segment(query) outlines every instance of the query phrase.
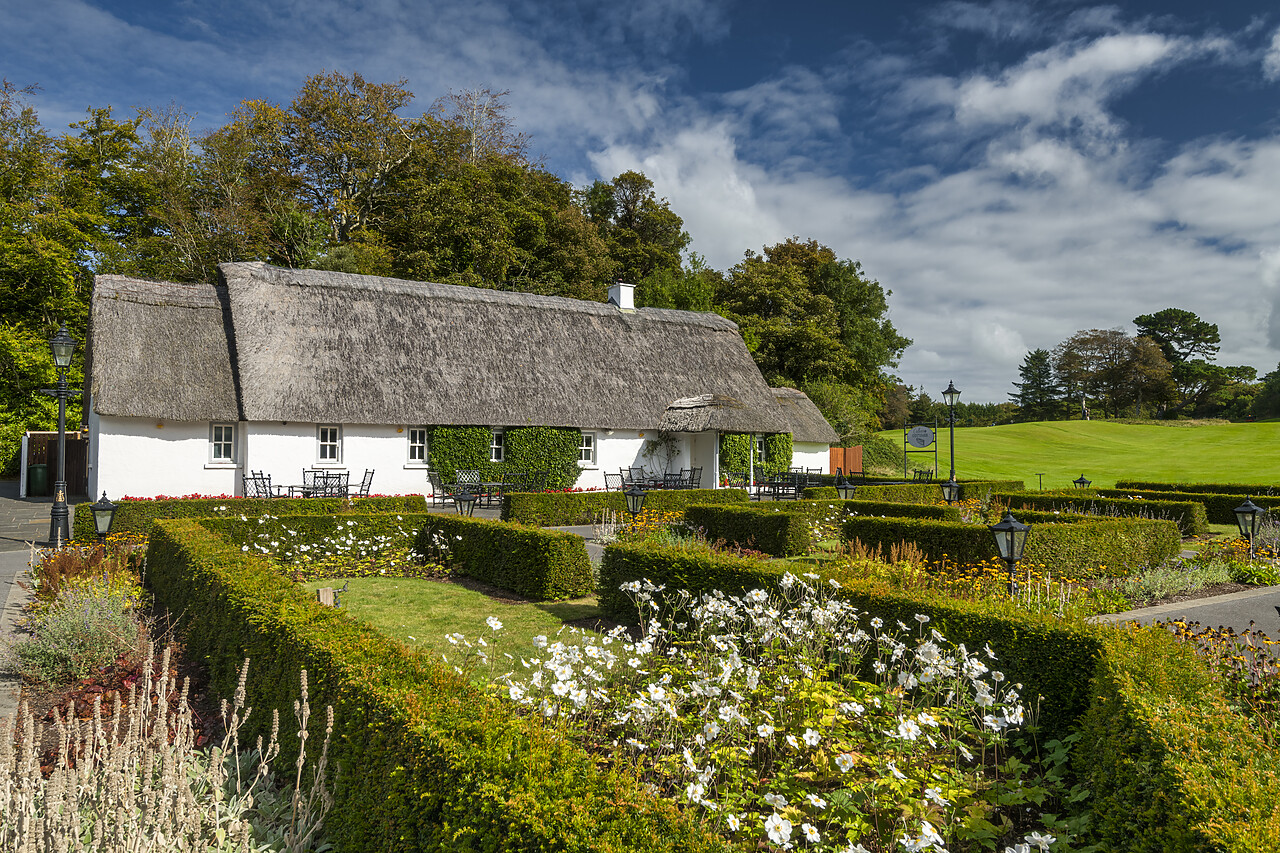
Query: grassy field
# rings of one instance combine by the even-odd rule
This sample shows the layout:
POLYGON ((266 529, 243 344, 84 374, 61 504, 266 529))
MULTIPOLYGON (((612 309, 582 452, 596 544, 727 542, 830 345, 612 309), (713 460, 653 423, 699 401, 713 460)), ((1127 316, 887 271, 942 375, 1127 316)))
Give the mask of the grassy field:
MULTIPOLYGON (((1040 472, 1046 489, 1067 487, 1083 473, 1097 487, 1112 487, 1120 479, 1172 482, 1280 483, 1280 422, 1242 423, 1238 424, 1171 422, 1167 425, 1131 424, 1095 420, 1026 423, 988 427, 960 428, 955 431, 957 477, 964 478, 1023 479, 1029 488, 1036 489, 1040 472)), ((939 429, 938 473, 945 478, 949 469, 949 445, 947 429, 939 429)), ((910 457, 908 468, 931 467, 933 456, 921 454, 910 457)), ((881 434, 901 447, 902 430, 890 430, 881 434)))
MULTIPOLYGON (((484 594, 456 585, 428 579, 388 578, 353 578, 341 599, 342 606, 354 617, 370 624, 386 635, 413 647, 425 649, 434 654, 445 653, 452 659, 456 650, 446 639, 446 634, 461 633, 471 640, 481 636, 492 641, 494 633, 485 623, 491 615, 502 621, 505 640, 499 651, 526 658, 535 653, 530 638, 540 634, 550 636, 563 629, 563 622, 602 616, 594 596, 571 601, 510 604, 497 601, 484 594)), ((322 586, 341 587, 345 581, 309 581, 302 586, 312 591, 322 586)))

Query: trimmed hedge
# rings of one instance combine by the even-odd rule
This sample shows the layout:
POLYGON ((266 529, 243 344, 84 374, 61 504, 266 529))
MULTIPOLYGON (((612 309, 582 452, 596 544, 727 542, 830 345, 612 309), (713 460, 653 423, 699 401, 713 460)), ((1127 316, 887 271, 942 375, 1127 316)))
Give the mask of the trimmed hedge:
POLYGON ((1180 483, 1176 484, 1128 480, 1117 481, 1115 488, 1119 490, 1154 491, 1166 491, 1197 494, 1211 493, 1216 494, 1229 494, 1245 496, 1270 496, 1280 494, 1280 489, 1274 484, 1231 484, 1209 483, 1180 483))
MULTIPOLYGON (((595 759, 535 719, 521 717, 499 699, 476 688, 442 662, 410 650, 337 609, 322 607, 265 560, 243 553, 225 538, 191 520, 158 520, 149 540, 147 579, 158 605, 177 615, 188 653, 207 664, 213 695, 231 696, 242 660, 249 656, 247 700, 254 708, 287 710, 299 696, 298 671, 308 670, 311 707, 335 706, 335 729, 330 755, 336 766, 334 807, 325 824, 339 850, 377 850, 392 853, 445 849, 512 853, 526 850, 679 853, 720 853, 728 845, 674 805, 646 792, 635 777, 620 769, 601 769, 595 759)), ((297 739, 293 726, 283 725, 280 732, 283 747, 278 766, 288 766, 297 756, 297 739)), ((253 713, 240 735, 248 742, 269 730, 271 714, 253 713)))
POLYGON ((433 537, 438 534, 448 545, 448 562, 457 572, 535 600, 558 600, 581 597, 595 589, 593 573, 583 537, 567 532, 551 531, 493 520, 434 514, 426 518, 416 540, 416 549, 421 553, 431 553, 433 537))
MULTIPOLYGON (((855 494, 856 499, 897 503, 934 504, 943 500, 939 481, 924 483, 878 484, 858 485, 855 494)), ((961 486, 960 500, 983 499, 988 492, 1011 491, 1020 491, 1025 488, 1024 481, 977 480, 973 481, 959 481, 961 486)))
POLYGON ((257 517, 209 517, 195 520, 205 528, 220 533, 237 545, 252 547, 265 537, 280 540, 285 532, 290 543, 311 545, 326 541, 331 542, 345 540, 351 543, 371 537, 390 537, 401 538, 405 547, 414 545, 420 527, 434 516, 424 512, 413 514, 394 514, 323 516, 308 515, 257 517))
MULTIPOLYGON (((591 524, 601 510, 613 510, 620 513, 626 513, 625 496, 620 492, 595 492, 536 493, 511 493, 503 496, 501 517, 503 521, 512 521, 540 527, 582 525, 591 524)), ((739 489, 661 489, 647 492, 645 508, 669 511, 682 511, 692 504, 746 504, 749 500, 747 491, 739 489)))
MULTIPOLYGON (((112 528, 112 533, 146 533, 156 519, 219 517, 257 517, 265 515, 286 516, 394 513, 426 513, 427 507, 422 495, 355 498, 182 498, 147 500, 124 500, 117 502, 112 528)), ((85 541, 97 538, 89 502, 75 506, 75 539, 85 541)))
POLYGON ((708 542, 719 542, 760 551, 775 557, 799 556, 808 552, 811 539, 810 524, 812 513, 803 510, 791 511, 781 508, 752 506, 746 507, 733 507, 709 505, 694 505, 685 509, 685 520, 687 524, 701 529, 708 542))
MULTIPOLYGON (((1147 491, 1128 489, 1099 489, 1097 494, 1112 498, 1125 498, 1133 496, 1162 501, 1191 501, 1199 503, 1205 507, 1208 523, 1232 525, 1236 524, 1234 509, 1243 503, 1244 497, 1240 495, 1224 494, 1157 491, 1147 491)), ((1261 508, 1270 510, 1280 506, 1280 497, 1254 496, 1253 503, 1261 508)))
MULTIPOLYGON (((1099 518, 1068 523, 1040 523, 1031 527, 1024 554, 1024 562, 1044 565, 1080 578, 1122 575, 1162 564, 1181 552, 1181 539, 1175 524, 1171 521, 1128 518, 1099 518)), ((994 540, 986 526, 933 520, 865 517, 848 517, 841 526, 845 541, 857 540, 869 548, 885 550, 904 542, 912 542, 931 560, 964 564, 981 562, 999 557, 994 540)))
POLYGON ((1183 536, 1199 535, 1209 532, 1209 524, 1204 504, 1193 501, 1171 501, 1154 499, 1137 501, 1126 498, 1120 498, 1043 495, 1035 492, 1000 492, 992 495, 1016 510, 1022 507, 1052 511, 1056 510, 1108 517, 1124 516, 1158 518, 1166 518, 1175 522, 1183 536))

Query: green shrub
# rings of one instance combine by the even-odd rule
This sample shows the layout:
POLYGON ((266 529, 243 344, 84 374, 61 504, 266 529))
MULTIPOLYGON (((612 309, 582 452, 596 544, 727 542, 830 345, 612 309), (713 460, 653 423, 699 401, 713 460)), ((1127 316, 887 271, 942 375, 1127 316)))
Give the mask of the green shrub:
POLYGON ((914 504, 936 504, 942 501, 941 487, 935 483, 905 483, 903 484, 870 484, 858 485, 854 493, 855 499, 891 503, 914 504))
POLYGON ((824 499, 833 500, 839 499, 839 493, 835 486, 811 486, 804 489, 803 494, 803 498, 807 500, 820 500, 824 499))
POLYGON ((534 472, 547 471, 547 489, 567 489, 575 486, 581 471, 578 463, 581 433, 578 429, 549 427, 515 427, 505 430, 505 445, 504 464, 508 469, 534 472))
MULTIPOLYGON (((1027 539, 1024 561, 1082 578, 1120 575, 1157 565, 1177 555, 1182 547, 1176 524, 1170 521, 1124 518, 1098 518, 1093 520, 1067 523, 1041 523, 1033 525, 1027 539)), ((986 526, 920 519, 882 518, 858 516, 847 518, 842 525, 842 536, 849 542, 856 540, 871 549, 885 551, 904 542, 914 543, 928 559, 938 561, 945 559, 956 564, 974 564, 999 557, 994 540, 986 526)))
POLYGON ((482 480, 490 480, 498 465, 491 461, 492 430, 485 426, 435 426, 430 429, 429 438, 430 461, 432 468, 438 472, 443 483, 457 483, 456 470, 461 469, 476 469, 480 471, 482 480))
MULTIPOLYGON (((424 513, 427 508, 424 498, 419 495, 358 498, 170 498, 151 500, 124 500, 117 502, 112 527, 112 534, 136 533, 146 534, 154 520, 176 518, 283 516, 389 513, 424 513)), ((74 533, 77 541, 90 541, 96 537, 90 502, 75 506, 74 533)))
POLYGON ((103 667, 116 662, 119 655, 138 651, 140 631, 138 590, 124 578, 119 582, 96 578, 66 585, 53 602, 35 612, 29 623, 30 637, 2 649, 5 664, 24 677, 52 685, 59 685, 82 679, 103 667))
POLYGON ((1276 484, 1232 484, 1210 483, 1180 483, 1176 484, 1129 480, 1123 480, 1116 483, 1116 490, 1176 492, 1196 494, 1226 494, 1246 496, 1272 496, 1280 494, 1276 484))
POLYGON ((729 544, 760 551, 775 557, 798 556, 808 552, 811 540, 810 525, 811 513, 803 510, 790 511, 774 504, 765 506, 731 507, 708 505, 695 505, 687 508, 684 515, 686 524, 701 530, 708 542, 729 544))
POLYGON ((1208 520, 1204 504, 1193 501, 1171 501, 1155 499, 1137 501, 1127 498, 1113 498, 1073 495, 1052 495, 1035 492, 1014 492, 1004 491, 992 495, 1015 511, 1024 508, 1078 513, 1108 517, 1128 516, 1169 519, 1177 523, 1182 536, 1200 535, 1209 532, 1208 520))
MULTIPOLYGON (((1214 524, 1225 524, 1234 526, 1236 522, 1234 509, 1243 503, 1244 497, 1238 494, 1174 492, 1164 491, 1144 491, 1132 489, 1100 489, 1096 492, 1102 496, 1112 498, 1122 498, 1137 497, 1161 501, 1183 502, 1192 501, 1204 505, 1208 522, 1214 524)), ((1264 509, 1272 509, 1280 506, 1280 497, 1253 496, 1253 503, 1264 509)))
POLYGON ((417 537, 416 551, 429 554, 433 547, 432 541, 437 535, 448 543, 448 561, 455 571, 531 599, 543 601, 582 597, 595 588, 592 569, 583 538, 572 533, 544 530, 506 522, 446 515, 432 515, 425 518, 417 537))
MULTIPOLYGON (((903 463, 903 446, 881 435, 872 435, 863 441, 863 467, 868 470, 873 469, 885 471, 898 471, 902 469, 903 463)), ((844 472, 848 474, 853 472, 844 472)))
MULTIPOLYGON (((148 577, 159 605, 177 615, 188 653, 207 664, 212 695, 232 695, 242 660, 251 657, 247 687, 248 703, 256 708, 287 708, 299 697, 298 670, 308 670, 312 707, 335 706, 335 726, 331 758, 336 764, 334 807, 325 825, 337 849, 408 853, 420 850, 577 850, 712 853, 726 848, 722 841, 672 804, 646 792, 625 770, 601 769, 590 756, 535 719, 522 718, 497 698, 480 690, 442 662, 410 650, 341 611, 319 605, 266 561, 243 552, 220 535, 189 520, 158 521, 148 548, 148 577)), ((297 757, 297 736, 290 726, 281 726, 282 765, 297 757)), ((254 713, 241 733, 247 739, 270 730, 270 715, 254 713)))
POLYGON ((278 562, 286 564, 321 549, 331 553, 347 553, 353 557, 369 556, 378 545, 412 547, 416 540, 418 530, 433 517, 424 512, 415 514, 391 514, 320 516, 315 515, 214 518, 197 519, 201 525, 224 535, 231 541, 254 552, 269 555, 278 562))
POLYGON ((764 447, 764 461, 762 462, 754 455, 753 436, 739 433, 723 433, 720 438, 720 468, 722 472, 755 470, 757 477, 775 474, 786 471, 790 468, 793 456, 793 439, 791 433, 770 434, 762 436, 764 447))
MULTIPOLYGON (((558 493, 513 493, 504 495, 501 515, 502 521, 511 521, 539 527, 585 525, 591 523, 602 510, 610 510, 620 513, 626 513, 626 502, 623 493, 593 491, 558 493)), ((679 512, 694 504, 743 504, 749 501, 747 491, 738 489, 664 489, 647 492, 645 508, 679 512)))

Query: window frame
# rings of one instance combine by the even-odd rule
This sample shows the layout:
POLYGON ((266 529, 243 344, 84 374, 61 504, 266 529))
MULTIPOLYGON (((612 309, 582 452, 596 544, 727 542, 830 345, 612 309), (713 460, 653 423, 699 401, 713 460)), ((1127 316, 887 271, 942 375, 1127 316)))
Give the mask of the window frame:
POLYGON ((490 457, 490 463, 503 463, 505 459, 505 433, 503 429, 499 428, 491 428, 490 457))
POLYGON ((410 467, 429 467, 430 454, 429 449, 429 432, 426 426, 414 426, 406 428, 408 436, 406 465, 410 467), (421 448, 421 458, 415 458, 413 454, 417 448, 421 448), (416 434, 421 434, 421 442, 415 442, 416 434))
POLYGON ((343 427, 339 424, 317 424, 317 465, 326 466, 324 465, 339 466, 343 463, 343 427), (324 454, 326 446, 333 446, 336 455, 332 458, 326 458, 324 454), (335 434, 334 440, 325 441, 325 430, 333 430, 335 434))
POLYGON ((596 467, 598 456, 598 437, 596 433, 592 431, 580 431, 579 455, 578 460, 579 466, 589 468, 596 467), (584 451, 589 453, 588 458, 583 457, 584 451))
POLYGON ((228 422, 210 422, 208 464, 218 466, 235 466, 237 462, 237 434, 236 424, 228 422), (229 455, 225 457, 218 457, 217 452, 219 445, 228 445, 229 455), (229 437, 225 435, 219 440, 218 436, 219 430, 229 430, 229 437))

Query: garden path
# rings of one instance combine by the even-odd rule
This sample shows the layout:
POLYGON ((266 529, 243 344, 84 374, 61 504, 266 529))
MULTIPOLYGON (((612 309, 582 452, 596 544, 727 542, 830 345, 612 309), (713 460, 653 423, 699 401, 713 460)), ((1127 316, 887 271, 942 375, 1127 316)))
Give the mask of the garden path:
MULTIPOLYGON (((41 541, 48 535, 51 499, 28 501, 18 499, 18 481, 4 479, 0 484, 0 637, 12 633, 15 621, 22 617, 21 609, 30 598, 29 590, 19 585, 18 581, 25 578, 31 556, 30 543, 41 541)), ((0 673, 0 727, 16 716, 18 698, 20 693, 20 680, 15 676, 0 673)))
POLYGON ((1228 626, 1240 632, 1253 628, 1264 632, 1272 638, 1280 638, 1280 585, 1257 589, 1095 617, 1097 622, 1116 624, 1132 621, 1147 624, 1157 621, 1174 621, 1199 622, 1201 626, 1214 628, 1228 626))

